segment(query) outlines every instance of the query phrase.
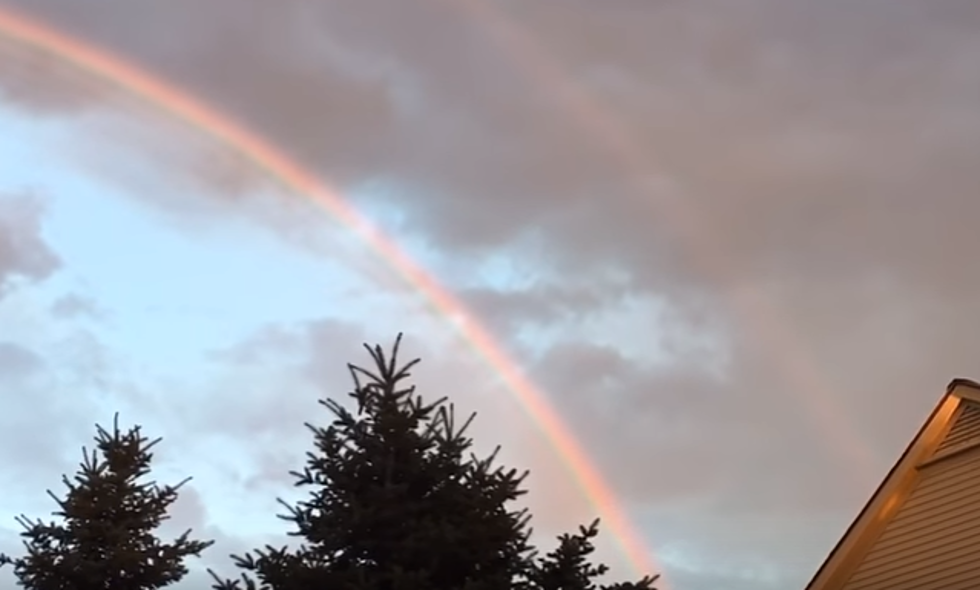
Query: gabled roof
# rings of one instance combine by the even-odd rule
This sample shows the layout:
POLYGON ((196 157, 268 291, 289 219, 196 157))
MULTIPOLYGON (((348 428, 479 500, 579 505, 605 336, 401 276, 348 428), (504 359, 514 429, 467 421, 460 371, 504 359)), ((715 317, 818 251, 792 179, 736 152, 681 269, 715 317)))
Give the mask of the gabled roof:
POLYGON ((948 444, 934 456, 951 427, 956 411, 964 401, 980 404, 980 383, 965 379, 954 379, 948 386, 946 392, 916 435, 840 540, 807 586, 805 590, 837 590, 841 588, 855 568, 859 565, 864 554, 901 506, 902 502, 909 494, 916 481, 916 468, 925 462, 956 454, 964 448, 976 446, 976 440, 947 449, 948 444))

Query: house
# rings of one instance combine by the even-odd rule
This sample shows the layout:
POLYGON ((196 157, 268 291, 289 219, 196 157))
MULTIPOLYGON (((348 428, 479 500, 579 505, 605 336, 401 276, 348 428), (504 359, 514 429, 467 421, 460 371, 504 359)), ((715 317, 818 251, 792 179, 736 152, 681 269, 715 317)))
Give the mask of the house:
POLYGON ((980 384, 957 378, 948 387, 946 393, 910 444, 808 585, 808 590, 980 590, 980 384))

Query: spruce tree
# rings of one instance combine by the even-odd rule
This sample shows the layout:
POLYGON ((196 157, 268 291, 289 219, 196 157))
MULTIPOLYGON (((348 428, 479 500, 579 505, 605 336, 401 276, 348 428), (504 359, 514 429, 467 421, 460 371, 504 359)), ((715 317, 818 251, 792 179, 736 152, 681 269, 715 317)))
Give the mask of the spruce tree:
POLYGON ((654 590, 653 585, 660 576, 646 576, 637 582, 628 582, 599 586, 595 585, 595 578, 603 575, 609 570, 605 564, 592 564, 588 559, 594 551, 593 539, 598 535, 599 518, 588 527, 581 526, 576 535, 566 534, 559 536, 559 547, 542 559, 537 560, 530 576, 532 587, 536 590, 594 590, 598 587, 604 590, 654 590))
POLYGON ((178 495, 178 490, 189 478, 174 486, 142 481, 149 473, 153 455, 151 450, 161 439, 150 441, 142 435, 138 425, 124 433, 118 429, 118 414, 114 419, 112 433, 98 425, 94 449, 90 452, 83 447, 83 461, 73 478, 61 477, 68 490, 63 499, 48 491, 60 508, 52 514, 60 518, 60 523, 29 519, 23 515, 16 519, 25 530, 21 533, 26 553, 16 558, 0 554, 0 565, 12 565, 20 586, 28 590, 145 590, 163 588, 181 580, 189 572, 183 562, 187 556, 197 556, 213 542, 189 539, 189 530, 170 543, 162 542, 154 532, 167 517, 167 511, 178 495))
MULTIPOLYGON (((554 580, 589 580, 591 569, 558 553, 539 561, 531 546, 527 510, 510 508, 526 491, 521 487, 527 474, 495 465, 496 451, 481 459, 471 453, 472 440, 465 433, 474 416, 457 425, 453 406, 443 399, 427 404, 406 381, 419 358, 399 367, 397 358, 402 335, 398 336, 389 359, 379 346, 366 347, 374 364, 370 370, 348 364, 353 383, 354 412, 331 399, 319 401, 333 416, 328 428, 306 424, 313 436, 315 451, 308 453, 303 472, 292 472, 298 486, 309 490, 308 498, 293 505, 280 501, 289 513, 281 516, 293 526, 289 534, 302 540, 296 549, 268 547, 232 559, 242 572, 240 580, 223 580, 213 573, 215 590, 327 590, 587 590, 591 585, 555 585, 554 580), (584 567, 585 578, 568 577, 565 573, 584 567)), ((650 579, 634 587, 648 589, 650 579)))

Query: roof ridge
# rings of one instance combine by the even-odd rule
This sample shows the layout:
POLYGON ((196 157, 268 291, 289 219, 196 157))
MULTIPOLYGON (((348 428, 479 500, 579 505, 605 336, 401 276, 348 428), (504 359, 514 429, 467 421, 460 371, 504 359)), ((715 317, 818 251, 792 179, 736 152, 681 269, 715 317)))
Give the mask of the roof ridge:
POLYGON ((965 386, 980 390, 980 382, 965 378, 954 378, 949 384, 946 390, 948 394, 950 392, 959 386, 965 386))

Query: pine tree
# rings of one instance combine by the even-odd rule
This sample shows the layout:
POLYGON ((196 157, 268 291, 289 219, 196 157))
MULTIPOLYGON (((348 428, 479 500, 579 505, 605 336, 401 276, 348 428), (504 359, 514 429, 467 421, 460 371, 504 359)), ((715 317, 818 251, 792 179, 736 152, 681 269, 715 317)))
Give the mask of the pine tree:
MULTIPOLYGON (((588 527, 580 527, 579 533, 574 535, 566 534, 559 536, 559 547, 543 559, 537 560, 530 577, 534 590, 593 590, 597 588, 594 579, 605 574, 609 570, 605 564, 591 564, 588 557, 595 551, 592 541, 598 534, 599 519, 597 519, 588 527)), ((601 590, 654 590, 653 584, 660 576, 646 576, 637 582, 619 583, 601 586, 601 590)))
POLYGON ((159 486, 155 483, 141 481, 149 472, 153 455, 150 451, 161 439, 150 441, 142 435, 138 426, 121 433, 116 415, 111 433, 98 425, 95 448, 90 453, 83 447, 83 460, 73 479, 63 476, 62 480, 68 490, 63 500, 48 491, 59 507, 53 514, 61 519, 62 523, 47 523, 22 516, 16 519, 25 529, 22 533, 26 554, 17 558, 0 554, 0 565, 12 565, 20 586, 28 590, 144 590, 163 588, 182 579, 189 572, 183 562, 187 556, 197 556, 213 542, 189 539, 189 530, 172 542, 164 544, 154 532, 166 518, 169 506, 177 499, 179 489, 189 478, 174 486, 159 486))
MULTIPOLYGON (((374 363, 372 371, 348 364, 354 383, 354 413, 332 399, 320 401, 334 417, 328 428, 309 425, 315 445, 302 472, 292 472, 298 486, 309 490, 309 498, 293 506, 281 501, 289 513, 280 517, 292 524, 291 535, 302 539, 297 549, 267 547, 243 556, 231 556, 242 572, 240 580, 223 580, 213 573, 215 590, 316 590, 587 590, 591 569, 560 551, 539 562, 529 540, 528 511, 508 508, 525 493, 521 486, 527 474, 495 465, 496 451, 481 460, 470 452, 472 441, 465 433, 474 416, 457 426, 453 406, 442 399, 427 405, 412 387, 402 385, 419 359, 398 366, 399 334, 389 360, 380 347, 366 347, 374 363), (555 585, 567 573, 581 570, 587 575, 567 578, 587 585, 555 585)), ((649 579, 634 588, 649 588, 649 579)), ((564 539, 562 547, 575 544, 564 539)))

